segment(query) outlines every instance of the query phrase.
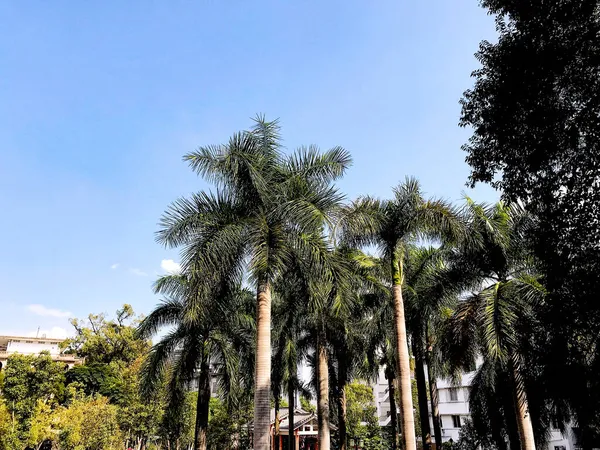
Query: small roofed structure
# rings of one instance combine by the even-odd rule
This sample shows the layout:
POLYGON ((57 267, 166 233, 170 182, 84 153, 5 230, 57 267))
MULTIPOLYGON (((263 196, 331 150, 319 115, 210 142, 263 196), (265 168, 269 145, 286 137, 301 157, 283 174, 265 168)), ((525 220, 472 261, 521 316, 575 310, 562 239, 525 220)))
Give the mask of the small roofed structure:
MULTIPOLYGON (((279 449, 284 449, 288 448, 290 435, 295 441, 295 448, 298 450, 318 450, 318 423, 316 414, 299 408, 294 409, 294 422, 291 428, 292 432, 290 434, 290 424, 287 408, 281 408, 279 415, 279 449)), ((271 449, 275 448, 276 433, 275 420, 275 410, 271 409, 271 449)), ((334 425, 329 425, 332 431, 338 430, 334 425)))

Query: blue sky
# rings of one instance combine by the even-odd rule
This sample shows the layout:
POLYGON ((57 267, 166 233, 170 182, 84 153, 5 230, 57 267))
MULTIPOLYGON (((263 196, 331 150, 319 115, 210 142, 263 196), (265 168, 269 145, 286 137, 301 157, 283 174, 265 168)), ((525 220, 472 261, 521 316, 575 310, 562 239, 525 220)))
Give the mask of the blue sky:
MULTIPOLYGON (((47 332, 71 332, 68 316, 84 317, 91 312, 113 312, 126 301, 139 313, 148 312, 159 300, 151 292, 151 282, 164 271, 162 260, 178 260, 177 251, 164 249, 153 241, 157 222, 165 207, 179 196, 209 187, 180 160, 182 155, 200 145, 224 142, 232 132, 249 127, 249 118, 260 112, 280 118, 287 148, 313 143, 325 148, 341 144, 353 154, 354 165, 340 185, 350 198, 362 193, 385 197, 406 174, 418 177, 428 193, 459 201, 469 172, 460 147, 470 133, 458 127, 460 94, 472 85, 469 73, 478 66, 473 55, 482 39, 494 40, 493 19, 477 6, 477 0, 379 1, 136 1, 58 2, 0 2, 0 237, 0 334, 35 332, 38 326, 47 332)), ((498 195, 484 185, 469 193, 478 200, 493 201, 498 195)))

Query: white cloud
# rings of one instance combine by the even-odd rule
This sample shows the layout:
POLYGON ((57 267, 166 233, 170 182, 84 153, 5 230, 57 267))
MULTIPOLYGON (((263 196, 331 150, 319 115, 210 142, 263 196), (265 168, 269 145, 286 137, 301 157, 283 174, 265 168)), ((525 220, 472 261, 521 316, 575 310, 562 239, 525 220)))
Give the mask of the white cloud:
POLYGON ((181 269, 181 265, 173 260, 171 259, 163 259, 161 262, 161 268, 166 272, 170 274, 175 274, 180 273, 181 269))
POLYGON ((130 273, 131 273, 137 276, 148 276, 148 274, 140 269, 138 268, 131 268, 129 269, 130 273))
POLYGON ((64 318, 71 317, 72 313, 68 311, 64 311, 57 309, 52 308, 48 308, 43 305, 39 304, 32 304, 27 306, 27 310, 37 315, 48 317, 64 318))
POLYGON ((117 269, 118 268, 120 264, 118 263, 114 263, 116 264, 113 264, 109 267, 113 270, 117 269))
POLYGON ((68 336, 67 330, 61 327, 54 326, 50 330, 42 329, 27 333, 27 337, 41 337, 63 339, 67 338, 68 336))

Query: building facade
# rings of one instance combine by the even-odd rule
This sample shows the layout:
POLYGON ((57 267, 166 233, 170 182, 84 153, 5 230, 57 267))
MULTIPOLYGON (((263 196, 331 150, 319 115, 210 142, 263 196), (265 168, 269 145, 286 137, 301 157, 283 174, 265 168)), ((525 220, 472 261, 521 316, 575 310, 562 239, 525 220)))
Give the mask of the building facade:
POLYGON ((48 352, 53 360, 65 363, 70 367, 83 363, 83 359, 77 357, 73 355, 63 353, 59 346, 65 339, 50 338, 42 337, 40 338, 12 336, 0 336, 0 370, 5 365, 9 356, 13 354, 34 355, 38 355, 43 352, 48 352))
MULTIPOLYGON (((460 383, 454 384, 447 380, 441 378, 437 380, 439 401, 438 405, 440 416, 442 432, 442 441, 447 442, 451 441, 456 442, 459 438, 460 431, 466 420, 470 419, 469 404, 469 395, 471 384, 476 371, 462 374, 460 383)), ((382 369, 377 380, 373 387, 380 426, 390 426, 392 412, 390 408, 388 382, 385 377, 382 369)), ((570 428, 564 436, 558 429, 551 429, 550 438, 546 450, 579 450, 574 434, 570 428)), ((430 416, 431 431, 433 436, 433 423, 430 416)), ((399 415, 399 409, 395 412, 399 415)))
MULTIPOLYGON (((219 375, 216 369, 213 365, 210 365, 210 380, 209 385, 212 398, 218 396, 218 375, 219 375)), ((199 388, 200 372, 199 368, 194 371, 192 379, 188 383, 187 387, 189 391, 196 392, 199 388)))
POLYGON ((455 442, 458 440, 461 427, 464 423, 470 417, 468 404, 470 387, 475 371, 463 374, 460 384, 456 385, 451 384, 448 380, 440 379, 437 380, 439 402, 438 403, 442 433, 442 440, 446 442, 451 440, 455 442))
POLYGON ((372 386, 377 412, 378 420, 380 426, 389 426, 391 422, 391 417, 392 413, 390 405, 389 383, 385 376, 384 369, 380 368, 377 380, 372 386))

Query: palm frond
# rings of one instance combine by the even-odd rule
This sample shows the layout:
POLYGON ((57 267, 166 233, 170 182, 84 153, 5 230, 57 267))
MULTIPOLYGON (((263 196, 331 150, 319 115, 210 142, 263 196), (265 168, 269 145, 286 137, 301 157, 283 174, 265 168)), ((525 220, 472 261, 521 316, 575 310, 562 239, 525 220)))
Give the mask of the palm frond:
POLYGON ((148 316, 146 316, 138 326, 136 333, 141 339, 147 339, 155 335, 162 327, 172 325, 177 325, 181 319, 184 308, 183 303, 177 299, 167 298, 162 301, 148 316))
POLYGON ((360 197, 349 205, 343 208, 341 212, 338 226, 341 234, 340 242, 350 247, 362 247, 379 244, 379 239, 383 224, 385 220, 385 213, 388 203, 371 197, 360 197))
POLYGON ((296 178, 309 182, 315 182, 324 184, 328 184, 342 176, 351 164, 352 159, 349 153, 341 147, 334 147, 325 152, 321 152, 317 146, 311 145, 306 147, 301 147, 287 158, 285 166, 290 176, 296 178))
POLYGON ((145 395, 149 395, 156 390, 165 375, 166 368, 171 364, 176 364, 178 357, 174 352, 181 347, 185 341, 186 337, 186 331, 183 327, 179 327, 166 335, 156 344, 151 349, 142 366, 140 383, 142 391, 145 395))

